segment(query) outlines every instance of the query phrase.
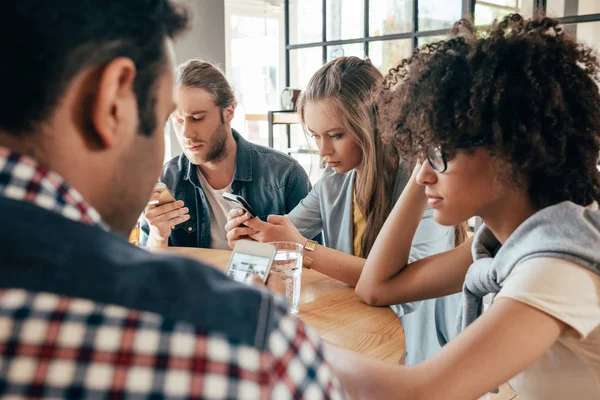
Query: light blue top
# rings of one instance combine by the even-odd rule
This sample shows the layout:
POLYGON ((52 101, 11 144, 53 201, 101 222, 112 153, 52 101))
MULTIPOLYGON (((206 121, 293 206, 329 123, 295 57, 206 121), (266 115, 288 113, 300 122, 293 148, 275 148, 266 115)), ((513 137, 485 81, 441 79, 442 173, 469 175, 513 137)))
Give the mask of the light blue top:
MULTIPOLYGON (((290 219, 304 237, 314 237, 322 230, 325 246, 353 255, 353 191, 356 174, 355 170, 340 175, 330 168, 326 168, 323 176, 309 193, 288 215, 290 219)), ((405 330, 407 350, 406 363, 410 365, 418 363, 429 357, 454 336, 454 327, 460 295, 445 296, 446 297, 391 306, 401 319, 405 330)), ((409 258, 409 262, 454 248, 454 228, 438 225, 433 218, 433 210, 427 208, 414 236, 409 258)), ((393 195, 393 202, 397 201, 408 180, 409 174, 404 171, 401 164, 396 179, 393 195)))

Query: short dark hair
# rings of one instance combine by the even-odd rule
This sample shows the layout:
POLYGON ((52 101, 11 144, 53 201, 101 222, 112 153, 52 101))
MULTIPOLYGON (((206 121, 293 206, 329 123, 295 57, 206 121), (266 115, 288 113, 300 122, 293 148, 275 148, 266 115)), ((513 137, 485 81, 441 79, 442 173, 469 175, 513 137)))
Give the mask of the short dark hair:
POLYGON ((198 59, 191 59, 177 67, 176 74, 176 80, 177 86, 185 88, 190 87, 204 89, 213 95, 216 104, 221 110, 232 105, 236 106, 236 101, 234 91, 232 87, 223 73, 218 67, 208 62, 198 59))
POLYGON ((128 57, 135 63, 137 70, 134 86, 138 104, 140 122, 139 131, 148 136, 156 129, 154 108, 156 101, 156 82, 166 64, 165 39, 174 37, 185 28, 188 20, 185 10, 168 0, 131 0, 117 1, 95 0, 12 0, 0 2, 0 128, 13 135, 21 135, 32 131, 50 117, 73 77, 84 68, 105 65, 117 57, 128 57))
POLYGON ((461 20, 456 24, 450 39, 424 46, 388 73, 378 100, 380 127, 388 137, 394 139, 402 154, 422 155, 425 149, 440 145, 450 158, 455 153, 459 140, 483 138, 492 153, 510 166, 509 173, 515 183, 525 189, 532 204, 540 209, 567 200, 585 206, 600 198, 600 173, 596 167, 600 153, 600 107, 599 78, 600 66, 595 51, 573 39, 554 18, 540 17, 525 20, 519 14, 511 14, 484 31, 478 31, 469 20, 461 20))

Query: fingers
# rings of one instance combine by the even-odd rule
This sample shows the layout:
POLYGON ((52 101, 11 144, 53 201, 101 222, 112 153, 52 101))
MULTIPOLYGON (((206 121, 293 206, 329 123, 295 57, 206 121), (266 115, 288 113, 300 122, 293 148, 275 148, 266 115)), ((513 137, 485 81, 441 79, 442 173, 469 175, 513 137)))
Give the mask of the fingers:
POLYGON ((230 210, 228 214, 228 220, 230 220, 236 217, 242 216, 245 212, 245 210, 241 208, 235 208, 231 210, 230 210))
POLYGON ((250 218, 243 223, 248 227, 252 228, 256 231, 261 231, 267 228, 269 224, 260 220, 259 218, 250 218))
POLYGON ((183 220, 189 219, 189 209, 185 207, 181 208, 175 210, 164 213, 152 219, 154 224, 155 223, 167 222, 171 223, 175 219, 182 217, 187 217, 183 220))
POLYGON ((263 243, 267 241, 264 236, 262 232, 257 232, 249 235, 249 238, 255 241, 263 243))
POLYGON ((152 219, 157 217, 168 212, 183 208, 184 202, 180 200, 174 202, 155 207, 151 206, 146 208, 145 214, 147 219, 152 219))
POLYGON ((244 227, 238 227, 240 228, 235 228, 228 232, 226 236, 227 237, 230 248, 233 248, 238 240, 247 239, 249 238, 249 235, 256 233, 252 228, 244 227))
POLYGON ((269 215, 267 219, 267 222, 272 223, 270 224, 282 225, 288 221, 288 219, 286 216, 276 215, 269 215))
POLYGON ((228 232, 233 229, 238 227, 243 224, 251 218, 252 218, 250 214, 248 213, 244 213, 240 216, 234 217, 228 221, 228 222, 225 226, 225 230, 228 232))
POLYGON ((174 229, 175 227, 176 226, 188 220, 189 220, 190 216, 189 214, 185 214, 187 215, 180 216, 172 219, 168 221, 171 229, 174 229))
POLYGON ((254 234, 257 232, 253 229, 248 227, 240 227, 232 230, 227 233, 227 238, 231 240, 238 240, 242 237, 245 236, 249 236, 254 234))

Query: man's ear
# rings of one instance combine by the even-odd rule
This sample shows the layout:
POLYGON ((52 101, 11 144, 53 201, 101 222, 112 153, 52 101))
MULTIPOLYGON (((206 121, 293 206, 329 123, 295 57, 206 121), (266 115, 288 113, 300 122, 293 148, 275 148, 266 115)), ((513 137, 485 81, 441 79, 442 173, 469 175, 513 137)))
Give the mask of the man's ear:
POLYGON ((108 148, 112 147, 117 139, 120 131, 120 127, 124 124, 137 124, 137 100, 133 89, 133 85, 136 74, 136 68, 134 63, 130 58, 121 57, 113 60, 101 70, 99 78, 98 88, 93 106, 91 115, 92 119, 92 124, 101 143, 108 148))
POLYGON ((226 123, 230 123, 234 117, 235 112, 235 108, 234 105, 231 105, 223 109, 222 114, 223 112, 223 122, 226 123))

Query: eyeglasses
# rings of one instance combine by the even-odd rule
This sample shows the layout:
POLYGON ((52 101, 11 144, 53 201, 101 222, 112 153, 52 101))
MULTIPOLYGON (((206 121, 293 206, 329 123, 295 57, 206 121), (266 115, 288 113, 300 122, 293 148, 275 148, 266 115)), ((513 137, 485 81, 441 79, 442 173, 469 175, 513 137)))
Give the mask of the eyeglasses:
MULTIPOLYGON (((448 162, 446 153, 442 150, 441 146, 437 146, 428 150, 426 154, 427 159, 433 170, 439 173, 444 173, 447 169, 447 164, 448 162)), ((490 144, 488 139, 484 138, 479 138, 472 140, 458 141, 453 143, 455 148, 465 149, 470 148, 484 146, 490 144)))

